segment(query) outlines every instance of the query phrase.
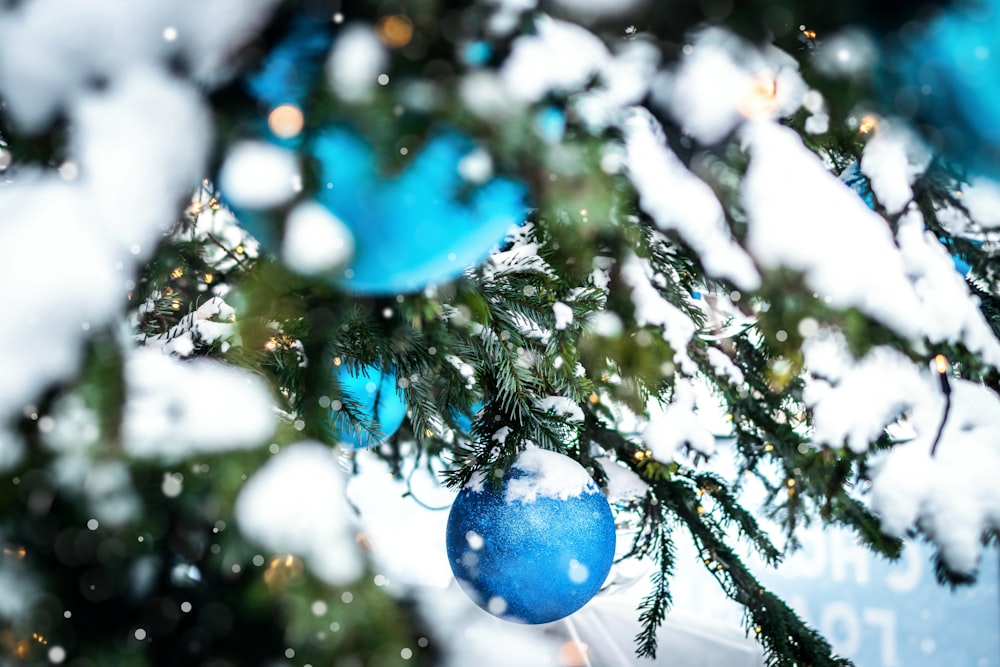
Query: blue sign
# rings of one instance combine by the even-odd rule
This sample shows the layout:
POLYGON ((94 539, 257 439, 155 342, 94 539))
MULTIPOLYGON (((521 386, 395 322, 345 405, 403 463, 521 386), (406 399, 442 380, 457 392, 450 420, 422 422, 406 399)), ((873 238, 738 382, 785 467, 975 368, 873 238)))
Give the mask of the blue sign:
POLYGON ((899 560, 893 563, 871 554, 847 531, 829 528, 823 531, 812 530, 802 533, 802 550, 790 556, 776 571, 758 570, 762 583, 787 601, 807 622, 829 640, 838 654, 852 660, 857 667, 1000 667, 1000 554, 995 547, 984 552, 977 584, 952 589, 936 583, 930 546, 910 543, 899 560))

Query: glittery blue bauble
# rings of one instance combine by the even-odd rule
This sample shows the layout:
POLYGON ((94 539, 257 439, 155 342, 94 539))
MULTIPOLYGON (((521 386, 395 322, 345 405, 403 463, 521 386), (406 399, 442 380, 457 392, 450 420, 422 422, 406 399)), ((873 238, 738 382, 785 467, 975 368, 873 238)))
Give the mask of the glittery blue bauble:
MULTIPOLYGON (((374 365, 362 366, 356 374, 347 369, 346 365, 336 365, 333 372, 338 384, 341 395, 359 403, 366 417, 376 422, 383 437, 389 437, 399 429, 406 415, 406 405, 403 395, 397 386, 397 379, 393 373, 383 371, 374 365)), ((343 411, 331 411, 329 422, 325 424, 327 434, 331 440, 337 440, 343 447, 360 448, 372 443, 366 432, 355 427, 349 423, 343 411)))
POLYGON ((473 141, 454 131, 445 131, 432 136, 404 170, 396 176, 381 173, 371 147, 356 134, 342 126, 334 126, 318 134, 308 148, 319 164, 320 189, 316 199, 347 225, 354 236, 356 252, 352 263, 333 277, 336 284, 351 291, 369 294, 393 294, 409 292, 456 277, 469 267, 483 261, 492 247, 502 241, 509 228, 525 220, 525 186, 504 178, 494 178, 480 185, 467 182, 460 173, 460 164, 475 148, 473 141))
POLYGON ((507 621, 533 624, 546 623, 566 617, 584 606, 598 591, 606 579, 613 561, 616 543, 615 524, 608 502, 592 480, 581 494, 564 499, 540 496, 530 502, 518 500, 507 502, 505 495, 512 481, 535 474, 518 468, 516 462, 505 478, 501 489, 494 489, 487 481, 479 491, 467 487, 459 493, 450 511, 446 532, 448 557, 455 577, 478 606, 507 621))
POLYGON ((955 3, 936 18, 920 26, 910 26, 905 34, 888 46, 882 65, 882 78, 888 103, 900 115, 912 117, 931 144, 975 172, 1000 178, 1000 36, 1000 0, 981 0, 976 3, 955 3))

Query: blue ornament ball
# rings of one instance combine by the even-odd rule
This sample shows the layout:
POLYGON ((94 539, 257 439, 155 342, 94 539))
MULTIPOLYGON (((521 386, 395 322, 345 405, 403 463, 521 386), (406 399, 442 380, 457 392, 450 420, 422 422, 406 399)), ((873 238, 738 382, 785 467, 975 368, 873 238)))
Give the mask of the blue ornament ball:
MULTIPOLYGON (((397 384, 397 379, 395 375, 374 365, 361 366, 356 372, 348 369, 346 364, 333 364, 333 374, 340 389, 341 396, 357 402, 367 418, 377 425, 382 436, 387 438, 399 429, 406 415, 407 406, 404 397, 397 384)), ((364 448, 372 439, 367 433, 351 424, 342 410, 331 409, 329 420, 324 426, 328 437, 339 442, 343 446, 351 448, 364 448)))
POLYGON ((1000 76, 1000 0, 981 0, 975 3, 954 3, 935 18, 921 25, 909 26, 907 31, 889 42, 881 66, 881 81, 885 99, 895 113, 914 119, 930 144, 972 171, 996 178, 1000 177, 1000 76))
POLYGON ((458 495, 450 511, 446 532, 447 551, 452 571, 463 589, 479 607, 506 621, 531 624, 547 623, 566 617, 584 606, 602 588, 613 562, 616 545, 615 522, 607 500, 582 466, 564 455, 531 446, 519 455, 497 489, 486 479, 466 486, 458 495))
MULTIPOLYGON (((511 226, 522 224, 527 216, 525 183, 493 175, 491 159, 468 136, 450 128, 430 132, 422 147, 407 145, 413 156, 399 173, 390 173, 366 139, 342 121, 333 118, 316 128, 313 124, 291 137, 276 136, 262 117, 250 124, 250 132, 266 142, 297 151, 315 164, 318 191, 312 196, 341 221, 353 237, 354 257, 348 264, 329 268, 329 283, 351 292, 361 294, 392 295, 417 291, 455 278, 469 268, 482 262, 494 246, 503 242, 511 226)), ((309 92, 322 83, 322 64, 336 36, 328 20, 310 16, 291 24, 287 37, 273 48, 259 69, 244 79, 244 86, 265 114, 286 103, 299 107, 308 115, 309 92)), ((260 241, 265 251, 278 254, 283 217, 291 203, 279 210, 242 208, 222 191, 243 226, 260 241)))
POLYGON ((484 260, 493 246, 502 242, 511 226, 523 223, 526 214, 524 185, 502 177, 489 178, 483 173, 470 173, 465 160, 474 159, 475 145, 469 138, 453 130, 434 133, 401 173, 393 175, 382 174, 372 149, 360 136, 345 127, 334 125, 316 135, 309 149, 319 166, 320 190, 316 199, 347 225, 354 236, 356 251, 353 261, 333 277, 333 283, 352 292, 389 295, 420 290, 426 286, 452 279, 484 260), (471 182, 478 176, 482 182, 471 182))

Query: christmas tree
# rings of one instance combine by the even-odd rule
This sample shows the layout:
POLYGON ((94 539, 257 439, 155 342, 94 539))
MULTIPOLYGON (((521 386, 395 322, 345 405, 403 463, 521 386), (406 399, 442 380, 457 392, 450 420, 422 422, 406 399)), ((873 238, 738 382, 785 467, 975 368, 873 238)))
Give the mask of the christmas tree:
POLYGON ((741 626, 767 665, 847 665, 850 658, 766 582, 769 570, 800 548, 808 525, 841 530, 880 559, 897 560, 907 543, 928 543, 940 586, 975 586, 1000 526, 1000 312, 996 234, 1000 215, 1000 2, 927 9, 846 1, 831 9, 791 1, 656 3, 645 0, 395 0, 391 2, 179 0, 149 3, 19 1, 0 4, 0 271, 10 295, 0 329, 0 542, 0 639, 4 664, 133 665, 589 665, 597 632, 642 664, 675 663, 661 640, 681 567, 696 562, 741 610, 741 626), (638 592, 626 638, 604 624, 590 637, 571 621, 582 607, 623 587, 638 592))

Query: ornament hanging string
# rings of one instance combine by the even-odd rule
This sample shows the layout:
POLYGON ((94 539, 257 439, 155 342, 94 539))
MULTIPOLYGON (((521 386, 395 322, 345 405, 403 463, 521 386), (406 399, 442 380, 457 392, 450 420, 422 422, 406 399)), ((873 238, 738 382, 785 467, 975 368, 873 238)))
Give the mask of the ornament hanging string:
POLYGON ((932 361, 934 369, 938 374, 941 386, 941 390, 945 400, 945 406, 940 424, 931 446, 930 453, 931 457, 934 457, 951 409, 951 395, 952 391, 947 373, 948 369, 948 361, 943 355, 937 354, 932 361))
POLYGON ((412 486, 412 478, 419 466, 422 453, 421 449, 417 447, 417 453, 411 470, 406 476, 405 480, 407 491, 401 496, 404 498, 412 498, 417 504, 425 509, 432 511, 443 511, 451 508, 452 503, 442 506, 432 506, 424 502, 417 497, 413 491, 412 486))

